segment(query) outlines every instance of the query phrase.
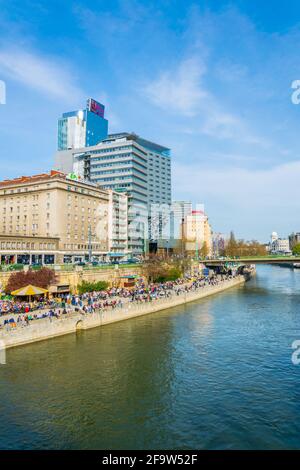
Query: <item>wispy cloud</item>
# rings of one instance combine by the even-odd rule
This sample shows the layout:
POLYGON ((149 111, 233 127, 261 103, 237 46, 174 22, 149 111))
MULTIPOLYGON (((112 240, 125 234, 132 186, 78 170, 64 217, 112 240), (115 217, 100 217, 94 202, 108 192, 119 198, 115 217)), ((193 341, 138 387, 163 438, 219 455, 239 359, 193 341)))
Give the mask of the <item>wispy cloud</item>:
POLYGON ((145 85, 142 90, 149 101, 166 112, 176 113, 180 113, 186 117, 192 119, 190 126, 186 126, 189 130, 189 134, 202 134, 219 139, 233 139, 251 144, 268 145, 266 140, 253 134, 241 117, 237 114, 227 110, 219 103, 218 98, 204 85, 204 78, 207 73, 207 68, 203 62, 197 57, 191 57, 182 61, 175 70, 164 71, 156 78, 145 85))
POLYGON ((156 79, 145 86, 143 90, 150 101, 151 101, 157 106, 163 109, 182 113, 187 116, 193 116, 199 112, 199 108, 209 96, 207 92, 201 85, 201 78, 205 72, 205 65, 195 58, 190 58, 180 63, 176 71, 170 71, 164 72, 156 79))
POLYGON ((20 48, 14 48, 8 47, 0 49, 0 73, 2 77, 19 82, 23 85, 45 94, 51 97, 63 99, 67 102, 73 102, 75 97, 85 96, 75 82, 74 75, 63 62, 53 58, 47 58, 38 53, 20 48))

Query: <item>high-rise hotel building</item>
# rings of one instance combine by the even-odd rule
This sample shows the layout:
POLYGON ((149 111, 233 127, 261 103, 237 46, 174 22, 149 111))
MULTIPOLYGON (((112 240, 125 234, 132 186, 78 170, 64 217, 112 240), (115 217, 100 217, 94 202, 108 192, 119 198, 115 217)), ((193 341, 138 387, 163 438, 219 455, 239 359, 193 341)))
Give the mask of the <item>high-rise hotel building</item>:
POLYGON ((104 118, 105 108, 102 104, 91 98, 87 100, 86 108, 75 111, 64 113, 58 121, 58 150, 61 151, 65 150, 91 146, 96 144, 103 139, 107 137, 108 129, 108 121, 104 118))
POLYGON ((56 168, 67 173, 73 172, 83 178, 91 181, 106 189, 111 189, 118 192, 126 192, 128 196, 129 250, 134 254, 143 254, 147 249, 147 242, 151 236, 149 232, 149 216, 151 220, 151 205, 171 205, 171 166, 170 149, 144 139, 133 133, 119 133, 109 135, 95 146, 85 147, 65 152, 58 152, 56 156, 56 168))

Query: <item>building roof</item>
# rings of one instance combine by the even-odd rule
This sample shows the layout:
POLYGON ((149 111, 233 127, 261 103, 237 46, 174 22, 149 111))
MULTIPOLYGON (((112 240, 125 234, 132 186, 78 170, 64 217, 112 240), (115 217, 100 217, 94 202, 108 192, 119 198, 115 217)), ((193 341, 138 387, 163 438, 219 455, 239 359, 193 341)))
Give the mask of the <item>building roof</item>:
POLYGON ((66 174, 62 172, 54 170, 52 170, 48 173, 43 173, 35 175, 29 176, 23 176, 11 179, 0 181, 0 189, 8 187, 39 183, 42 182, 48 182, 52 180, 68 183, 69 185, 76 184, 87 186, 91 189, 95 190, 103 194, 105 193, 108 197, 108 192, 100 186, 92 182, 84 180, 78 179, 74 179, 70 177, 66 174))
POLYGON ((40 181, 47 180, 50 178, 58 177, 65 178, 66 176, 65 174, 59 171, 53 170, 51 170, 50 173, 43 173, 35 175, 29 176, 23 176, 12 179, 8 179, 1 181, 0 182, 0 187, 23 184, 24 183, 32 183, 40 181))
POLYGON ((128 140, 133 140, 137 142, 137 143, 151 151, 165 154, 169 155, 170 151, 171 150, 167 147, 160 145, 148 140, 142 138, 138 135, 132 132, 133 133, 124 132, 119 133, 109 134, 107 138, 103 141, 112 141, 118 139, 125 138, 128 140))
POLYGON ((192 215, 205 215, 205 213, 203 211, 199 210, 192 210, 192 215))

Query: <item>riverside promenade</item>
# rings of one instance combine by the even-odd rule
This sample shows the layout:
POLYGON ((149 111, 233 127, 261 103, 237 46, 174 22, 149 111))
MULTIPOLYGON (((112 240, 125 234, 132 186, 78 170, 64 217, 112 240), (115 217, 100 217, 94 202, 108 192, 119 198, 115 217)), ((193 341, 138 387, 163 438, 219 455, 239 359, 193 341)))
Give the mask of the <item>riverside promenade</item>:
POLYGON ((127 303, 121 307, 100 310, 93 313, 80 313, 76 312, 57 318, 46 318, 30 322, 28 326, 17 325, 15 328, 3 329, 0 332, 0 338, 1 344, 7 348, 11 348, 49 339, 68 334, 75 333, 80 330, 84 330, 101 326, 112 323, 126 320, 148 314, 157 312, 201 299, 209 296, 243 284, 245 280, 244 276, 240 275, 231 279, 222 281, 216 285, 209 285, 195 289, 194 291, 184 292, 179 294, 173 293, 170 297, 154 300, 150 302, 140 304, 134 303, 127 303))

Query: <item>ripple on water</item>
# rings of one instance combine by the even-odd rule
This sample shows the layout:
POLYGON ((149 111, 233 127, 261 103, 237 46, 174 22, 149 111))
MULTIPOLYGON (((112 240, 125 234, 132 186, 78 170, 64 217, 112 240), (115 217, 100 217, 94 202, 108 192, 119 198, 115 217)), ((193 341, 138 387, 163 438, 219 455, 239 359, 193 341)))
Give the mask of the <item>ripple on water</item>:
POLYGON ((142 448, 172 449, 298 448, 300 431, 300 368, 291 364, 291 344, 294 339, 300 339, 299 305, 300 297, 300 272, 271 266, 258 268, 257 276, 244 287, 234 289, 212 297, 167 311, 40 343, 8 351, 8 365, 0 368, 0 448, 80 448, 117 449, 142 448))

